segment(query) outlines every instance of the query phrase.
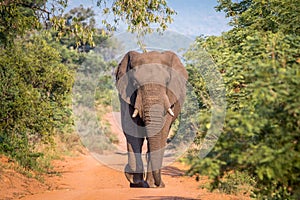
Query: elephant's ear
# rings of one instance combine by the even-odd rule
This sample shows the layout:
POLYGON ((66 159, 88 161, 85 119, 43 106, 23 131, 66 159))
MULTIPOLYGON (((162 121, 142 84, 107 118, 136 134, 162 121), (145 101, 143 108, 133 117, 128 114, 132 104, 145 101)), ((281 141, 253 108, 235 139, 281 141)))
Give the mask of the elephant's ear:
POLYGON ((188 78, 188 74, 185 68, 176 54, 172 52, 167 52, 170 56, 171 61, 170 68, 170 77, 169 81, 167 85, 167 94, 171 105, 174 105, 175 103, 179 103, 181 107, 184 101, 186 93, 186 83, 188 78))
POLYGON ((116 76, 116 86, 118 90, 120 96, 124 101, 133 106, 134 106, 135 102, 136 94, 135 89, 130 78, 131 62, 132 58, 140 53, 134 51, 130 51, 125 55, 119 64, 115 74, 116 76))

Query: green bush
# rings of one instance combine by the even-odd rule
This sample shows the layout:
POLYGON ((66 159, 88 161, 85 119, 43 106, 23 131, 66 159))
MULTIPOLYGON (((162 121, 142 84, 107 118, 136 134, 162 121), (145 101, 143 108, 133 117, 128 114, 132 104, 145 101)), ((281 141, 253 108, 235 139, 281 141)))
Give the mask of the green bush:
POLYGON ((58 52, 47 44, 43 39, 37 37, 29 41, 17 41, 12 48, 2 49, 0 53, 0 116, 0 152, 5 154, 17 160, 20 164, 26 168, 37 168, 37 159, 44 154, 36 150, 39 143, 44 143, 53 144, 53 135, 67 125, 71 123, 70 94, 73 82, 73 72, 65 65, 61 64, 61 58, 58 52))

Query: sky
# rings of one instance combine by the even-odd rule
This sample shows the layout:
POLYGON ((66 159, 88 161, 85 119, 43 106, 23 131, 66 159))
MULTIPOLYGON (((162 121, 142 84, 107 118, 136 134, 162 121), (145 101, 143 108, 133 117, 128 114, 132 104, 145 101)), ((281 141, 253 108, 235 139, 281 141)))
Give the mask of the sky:
MULTIPOLYGON (((206 35, 220 35, 221 33, 230 29, 228 25, 228 19, 226 18, 224 13, 216 12, 214 8, 217 4, 217 0, 169 0, 167 2, 169 6, 175 10, 178 14, 174 18, 174 22, 169 25, 169 30, 178 32, 182 34, 193 36, 206 35)), ((95 13, 101 13, 100 9, 96 7, 96 0, 69 0, 69 6, 67 9, 78 6, 82 4, 86 7, 94 7, 95 13)), ((98 25, 101 26, 102 17, 98 15, 96 19, 98 25)), ((124 31, 126 26, 121 26, 119 31, 124 31)))
POLYGON ((214 8, 217 4, 217 0, 169 0, 168 2, 171 7, 177 11, 177 15, 174 18, 174 23, 169 26, 170 28, 182 33, 188 34, 189 35, 193 35, 197 36, 202 34, 205 35, 220 35, 221 33, 230 29, 228 25, 229 20, 225 18, 225 13, 216 12, 214 8))

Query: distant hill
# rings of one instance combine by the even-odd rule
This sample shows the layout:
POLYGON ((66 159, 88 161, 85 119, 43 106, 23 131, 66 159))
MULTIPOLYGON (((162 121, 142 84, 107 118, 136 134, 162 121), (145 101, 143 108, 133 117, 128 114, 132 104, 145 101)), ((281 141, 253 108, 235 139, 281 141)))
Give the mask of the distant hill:
MULTIPOLYGON (((167 31, 162 34, 155 32, 151 34, 146 35, 143 39, 143 43, 145 44, 147 49, 152 50, 171 50, 175 52, 180 55, 190 46, 193 41, 194 41, 195 37, 191 37, 181 34, 177 32, 169 31, 167 31)), ((138 45, 137 44, 137 35, 135 34, 130 33, 126 32, 121 33, 115 34, 114 38, 116 38, 122 45, 123 46, 122 51, 126 52, 130 50, 135 50, 139 51, 140 49, 138 45)))

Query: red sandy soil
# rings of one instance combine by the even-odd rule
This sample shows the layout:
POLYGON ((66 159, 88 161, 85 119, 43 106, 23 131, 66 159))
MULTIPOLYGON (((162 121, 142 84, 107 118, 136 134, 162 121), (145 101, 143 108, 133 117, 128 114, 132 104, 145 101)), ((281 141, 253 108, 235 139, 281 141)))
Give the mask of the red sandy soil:
MULTIPOLYGON (((206 184, 208 180, 204 178, 198 182, 192 177, 184 176, 183 170, 187 168, 181 163, 175 163, 163 169, 163 179, 166 185, 166 188, 130 188, 123 172, 108 167, 95 160, 88 152, 78 154, 74 156, 65 157, 61 160, 55 160, 53 163, 55 174, 49 174, 44 176, 44 181, 41 182, 33 178, 29 178, 13 170, 6 166, 13 165, 4 157, 0 157, 0 200, 20 199, 25 200, 58 200, 62 199, 67 200, 157 200, 191 200, 195 199, 208 200, 248 200, 249 198, 242 196, 236 196, 217 193, 212 193, 204 189, 198 189, 201 185, 206 184)), ((106 118, 111 121, 112 128, 112 132, 117 134, 114 123, 111 119, 112 117, 109 113, 106 118)))

